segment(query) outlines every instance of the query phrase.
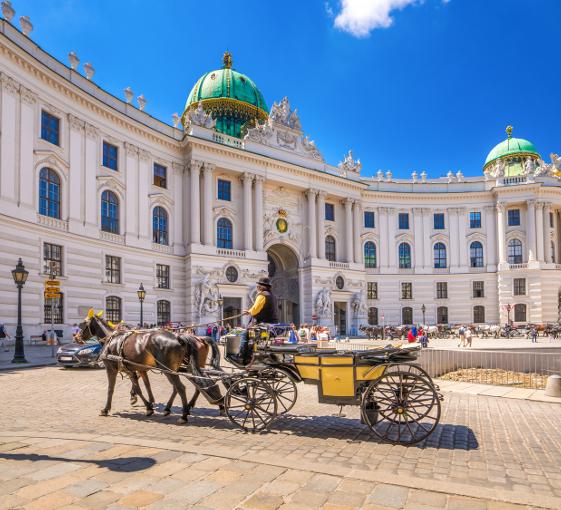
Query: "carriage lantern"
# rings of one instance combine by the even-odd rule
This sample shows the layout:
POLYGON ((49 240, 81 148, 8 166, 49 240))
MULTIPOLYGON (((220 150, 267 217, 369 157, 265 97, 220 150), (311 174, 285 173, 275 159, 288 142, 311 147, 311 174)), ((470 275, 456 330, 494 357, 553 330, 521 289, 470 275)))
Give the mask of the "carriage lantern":
POLYGON ((137 291, 137 295, 140 302, 140 326, 142 329, 143 325, 143 304, 146 294, 146 292, 143 286, 143 283, 141 283, 138 290, 137 291))
POLYGON ((21 319, 21 313, 22 309, 21 304, 21 295, 22 289, 27 279, 29 273, 24 266, 20 257, 15 269, 12 272, 13 279, 18 289, 17 326, 15 340, 15 349, 14 358, 12 359, 12 363, 27 363, 24 353, 23 334, 21 319))

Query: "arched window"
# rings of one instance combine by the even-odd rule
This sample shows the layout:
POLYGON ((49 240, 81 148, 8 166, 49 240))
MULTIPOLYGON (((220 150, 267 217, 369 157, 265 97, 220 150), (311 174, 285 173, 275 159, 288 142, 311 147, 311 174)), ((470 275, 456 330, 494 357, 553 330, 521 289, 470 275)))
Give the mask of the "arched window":
POLYGON ((508 264, 520 264, 523 262, 522 255, 522 242, 518 239, 511 239, 508 243, 508 264))
POLYGON ((163 208, 158 206, 153 209, 153 242, 158 244, 167 245, 169 244, 168 229, 168 212, 163 208))
POLYGON ((483 267, 484 263, 483 252, 483 247, 482 243, 478 241, 473 241, 470 246, 470 267, 474 268, 478 268, 483 267))
POLYGON ((473 322, 477 324, 480 323, 485 323, 485 310, 484 306, 478 305, 473 307, 473 322))
POLYGON ((164 326, 168 324, 171 320, 171 305, 169 301, 165 300, 157 300, 157 322, 158 326, 164 326))
POLYGON ((217 223, 217 247, 220 248, 233 249, 233 244, 232 225, 231 221, 226 218, 220 218, 217 223))
POLYGON ((443 306, 437 308, 437 324, 448 324, 448 308, 443 306))
POLYGON ((119 234, 119 202, 116 194, 107 190, 102 193, 101 200, 101 229, 106 232, 117 234, 119 234))
POLYGON ((411 246, 407 243, 401 243, 398 250, 399 254, 399 268, 411 268, 411 246))
POLYGON ((117 324, 122 319, 121 298, 114 296, 107 296, 106 299, 106 304, 105 315, 107 320, 117 324))
POLYGON ((376 246, 374 242, 369 241, 364 244, 364 258, 365 268, 377 268, 377 259, 376 246))
POLYGON ((441 269, 446 268, 447 266, 446 248, 445 243, 439 242, 434 245, 433 249, 434 255, 434 268, 441 269))
POLYGON ((327 260, 332 261, 336 261, 336 242, 333 236, 329 235, 325 237, 325 255, 327 260))
POLYGON ((39 187, 39 214, 50 217, 60 219, 61 215, 61 191, 60 178, 54 170, 47 168, 42 168, 40 172, 39 187))
POLYGON ((405 325, 409 325, 413 324, 413 309, 410 307, 406 307, 402 308, 402 324, 405 325))
POLYGON ((551 261, 554 263, 556 263, 556 253, 555 244, 552 240, 551 245, 551 261))
POLYGON ((370 307, 368 310, 368 324, 371 325, 378 325, 378 308, 374 307, 370 307))
POLYGON ((526 317, 526 312, 527 308, 525 304, 516 304, 514 307, 514 321, 517 322, 526 322, 527 318, 526 317))

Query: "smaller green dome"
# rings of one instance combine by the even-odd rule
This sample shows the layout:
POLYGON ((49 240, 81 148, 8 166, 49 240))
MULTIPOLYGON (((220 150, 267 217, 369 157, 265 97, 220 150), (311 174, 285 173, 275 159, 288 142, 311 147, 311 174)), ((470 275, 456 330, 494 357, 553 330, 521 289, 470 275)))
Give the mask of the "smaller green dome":
POLYGON ((485 161, 484 168, 494 161, 502 157, 531 155, 539 158, 540 156, 535 147, 532 143, 524 139, 511 137, 512 127, 508 126, 506 130, 508 138, 494 147, 489 153, 485 161))

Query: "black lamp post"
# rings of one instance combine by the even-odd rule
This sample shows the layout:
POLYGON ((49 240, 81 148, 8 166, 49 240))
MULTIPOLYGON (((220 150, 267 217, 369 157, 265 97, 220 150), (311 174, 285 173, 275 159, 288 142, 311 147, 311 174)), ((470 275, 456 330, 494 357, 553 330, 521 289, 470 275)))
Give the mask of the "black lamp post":
POLYGON ((15 349, 14 358, 12 359, 12 363, 27 363, 24 353, 23 332, 21 318, 21 295, 22 289, 27 279, 29 273, 24 266, 20 257, 18 263, 14 270, 12 270, 12 275, 15 283, 18 289, 18 310, 17 325, 15 341, 15 349))
POLYGON ((140 302, 140 327, 143 328, 143 304, 146 294, 146 292, 144 288, 142 283, 141 283, 138 290, 137 291, 137 295, 140 302))
POLYGON ((425 316, 426 311, 426 307, 423 303, 421 307, 421 308, 423 319, 423 327, 427 326, 426 325, 425 316))
POLYGON ((511 303, 506 305, 507 315, 507 320, 509 327, 510 325, 510 313, 512 309, 511 303))

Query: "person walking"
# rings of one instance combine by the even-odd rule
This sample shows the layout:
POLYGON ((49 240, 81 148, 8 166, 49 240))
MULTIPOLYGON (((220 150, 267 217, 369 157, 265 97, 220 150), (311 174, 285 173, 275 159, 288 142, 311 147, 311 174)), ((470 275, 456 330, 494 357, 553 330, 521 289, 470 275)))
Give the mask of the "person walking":
POLYGON ((7 347, 5 343, 5 338, 12 339, 11 335, 7 332, 5 325, 1 322, 0 323, 0 347, 4 352, 8 352, 9 349, 7 347))
POLYGON ((532 326, 530 333, 530 335, 532 343, 537 343, 537 337, 538 335, 537 330, 535 326, 532 326))
POLYGON ((459 337, 460 343, 459 341, 458 347, 465 347, 465 329, 463 325, 461 325, 458 331, 459 337))
POLYGON ((471 348, 472 344, 472 332, 470 327, 468 325, 465 330, 465 346, 471 348))

